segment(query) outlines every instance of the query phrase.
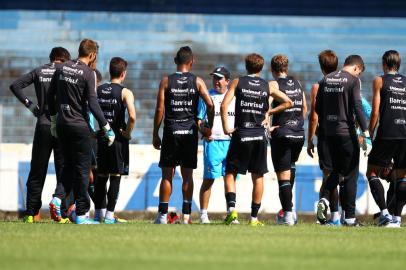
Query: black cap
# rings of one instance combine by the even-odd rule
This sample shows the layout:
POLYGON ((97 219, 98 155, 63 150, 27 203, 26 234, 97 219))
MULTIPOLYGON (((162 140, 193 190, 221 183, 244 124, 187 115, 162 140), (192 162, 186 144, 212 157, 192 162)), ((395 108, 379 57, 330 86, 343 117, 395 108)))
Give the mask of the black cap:
POLYGON ((224 67, 216 67, 210 75, 215 75, 215 76, 223 78, 224 76, 227 79, 229 79, 231 75, 229 71, 224 67))

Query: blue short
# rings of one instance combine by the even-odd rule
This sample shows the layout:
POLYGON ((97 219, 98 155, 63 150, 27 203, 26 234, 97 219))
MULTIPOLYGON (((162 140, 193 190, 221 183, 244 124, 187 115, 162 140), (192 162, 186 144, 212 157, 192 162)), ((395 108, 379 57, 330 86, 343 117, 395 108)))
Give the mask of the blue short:
POLYGON ((230 143, 230 140, 214 140, 210 142, 205 141, 203 142, 204 150, 203 154, 204 156, 204 172, 203 179, 215 179, 225 175, 226 162, 226 158, 230 143))

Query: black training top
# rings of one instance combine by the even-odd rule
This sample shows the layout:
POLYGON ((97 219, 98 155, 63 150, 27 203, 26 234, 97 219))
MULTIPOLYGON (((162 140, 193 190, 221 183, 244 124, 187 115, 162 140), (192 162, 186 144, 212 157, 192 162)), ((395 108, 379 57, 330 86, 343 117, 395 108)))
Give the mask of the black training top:
POLYGON ((264 135, 264 128, 262 123, 269 108, 269 96, 270 94, 269 85, 267 81, 259 77, 249 76, 241 76, 239 79, 235 92, 236 101, 235 110, 235 127, 240 134, 251 136, 264 135))
POLYGON ((99 105, 103 112, 105 118, 109 123, 116 135, 116 139, 121 138, 120 134, 120 129, 125 130, 126 126, 125 118, 126 106, 122 99, 122 90, 125 88, 121 85, 116 83, 106 83, 97 87, 97 94, 99 105))
POLYGON ((196 80, 198 79, 194 74, 187 72, 183 73, 181 72, 177 72, 168 76, 168 88, 165 92, 165 114, 164 123, 165 127, 178 132, 177 134, 182 134, 181 131, 188 132, 192 126, 196 124, 197 110, 199 98, 199 94, 196 80))
POLYGON ((367 121, 362 109, 362 106, 360 92, 360 79, 343 70, 340 70, 326 75, 320 83, 316 99, 315 109, 317 114, 319 115, 319 120, 324 135, 328 136, 341 135, 345 136, 355 134, 355 117, 362 131, 367 130, 367 121))
POLYGON ((24 105, 28 107, 33 102, 24 94, 23 89, 27 87, 32 84, 34 85, 39 111, 38 115, 36 115, 38 119, 38 124, 50 125, 50 116, 48 107, 47 96, 48 91, 52 77, 56 69, 56 67, 62 65, 59 63, 49 63, 35 69, 28 73, 23 75, 17 79, 10 85, 10 89, 15 95, 24 105))
POLYGON ((387 74, 382 76, 383 84, 380 93, 379 122, 376 138, 383 139, 406 139, 406 77, 399 74, 387 74))
MULTIPOLYGON (((273 115, 272 122, 272 126, 281 126, 273 131, 272 136, 278 138, 283 137, 302 140, 304 139, 304 133, 303 102, 303 91, 300 82, 291 76, 287 76, 286 78, 278 78, 276 81, 278 84, 280 91, 284 93, 291 99, 294 104, 292 108, 287 109, 280 113, 273 115)), ((280 103, 274 100, 272 104, 274 108, 280 104, 280 103)))
POLYGON ((92 113, 98 122, 100 127, 105 126, 107 122, 103 115, 97 100, 96 91, 96 73, 87 65, 79 60, 71 60, 64 63, 59 67, 56 70, 52 79, 49 91, 48 99, 50 112, 51 115, 58 113, 57 123, 61 125, 78 126, 88 126, 87 120, 88 118, 87 114, 89 108, 92 113))

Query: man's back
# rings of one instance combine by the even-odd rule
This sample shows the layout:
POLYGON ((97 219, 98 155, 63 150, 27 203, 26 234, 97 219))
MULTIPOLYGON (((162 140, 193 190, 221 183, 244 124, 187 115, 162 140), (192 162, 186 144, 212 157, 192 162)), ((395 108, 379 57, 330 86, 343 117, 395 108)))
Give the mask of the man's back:
POLYGON ((78 60, 65 62, 61 67, 57 69, 56 79, 58 85, 57 98, 59 106, 58 111, 59 111, 58 118, 59 124, 68 125, 81 126, 88 125, 86 120, 87 118, 87 101, 89 96, 93 96, 96 97, 96 80, 94 71, 84 63, 78 60))
POLYGON ((346 71, 340 70, 326 75, 320 83, 316 101, 316 111, 321 118, 320 120, 323 131, 326 136, 341 135, 349 135, 355 132, 355 121, 354 114, 355 114, 359 123, 365 131, 367 125, 365 117, 362 111, 360 92, 360 80, 346 71))
POLYGON ((400 74, 387 74, 382 76, 382 87, 380 93, 380 100, 379 112, 380 116, 377 134, 377 138, 384 139, 406 139, 406 99, 404 96, 406 92, 406 77, 400 74))

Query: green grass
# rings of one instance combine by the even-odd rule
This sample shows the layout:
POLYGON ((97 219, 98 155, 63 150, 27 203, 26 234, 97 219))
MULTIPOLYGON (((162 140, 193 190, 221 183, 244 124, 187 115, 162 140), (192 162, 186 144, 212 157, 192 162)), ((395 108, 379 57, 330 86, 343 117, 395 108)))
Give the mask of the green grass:
POLYGON ((246 225, 226 226, 218 224, 206 225, 155 225, 145 222, 138 222, 116 225, 83 225, 42 223, 32 224, 24 224, 20 222, 0 222, 0 269, 118 269, 234 269, 254 270, 259 269, 293 269, 298 270, 313 269, 406 269, 406 228, 390 229, 373 227, 349 228, 335 228, 323 227, 312 224, 300 224, 294 228, 269 225, 259 228, 253 228, 246 225))

